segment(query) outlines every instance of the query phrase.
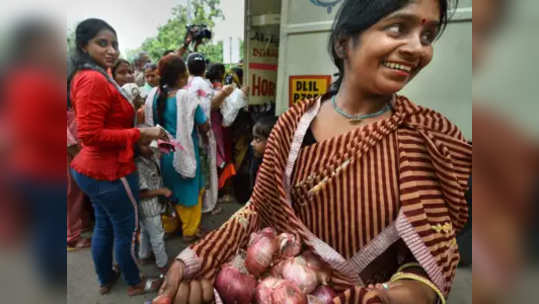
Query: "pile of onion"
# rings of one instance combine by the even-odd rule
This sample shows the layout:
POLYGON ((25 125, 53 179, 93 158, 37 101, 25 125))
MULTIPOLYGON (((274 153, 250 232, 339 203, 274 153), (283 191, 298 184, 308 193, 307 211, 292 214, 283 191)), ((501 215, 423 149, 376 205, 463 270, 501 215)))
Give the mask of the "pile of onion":
POLYGON ((216 279, 215 286, 225 304, 245 303, 272 304, 329 304, 337 294, 328 285, 331 274, 331 268, 312 252, 308 251, 301 253, 301 244, 294 234, 286 233, 277 234, 273 228, 268 227, 250 235, 246 254, 239 254, 228 264, 223 266, 216 279), (257 278, 261 278, 257 284, 257 278))

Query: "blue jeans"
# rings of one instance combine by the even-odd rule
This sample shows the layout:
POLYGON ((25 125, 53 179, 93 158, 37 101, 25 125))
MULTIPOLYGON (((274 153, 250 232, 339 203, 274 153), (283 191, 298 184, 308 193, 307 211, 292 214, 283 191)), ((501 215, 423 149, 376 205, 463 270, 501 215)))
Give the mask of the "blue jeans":
MULTIPOLYGON (((135 261, 135 247, 137 222, 136 211, 137 206, 131 202, 120 179, 112 181, 97 180, 77 172, 71 168, 72 176, 83 192, 89 196, 95 211, 95 226, 92 239, 92 254, 98 279, 102 286, 111 282, 113 275, 113 258, 112 253, 114 247, 114 254, 124 278, 128 285, 132 286, 138 284, 141 280, 138 267, 135 261)), ((125 177, 135 198, 138 199, 139 190, 137 173, 135 172, 125 177)))

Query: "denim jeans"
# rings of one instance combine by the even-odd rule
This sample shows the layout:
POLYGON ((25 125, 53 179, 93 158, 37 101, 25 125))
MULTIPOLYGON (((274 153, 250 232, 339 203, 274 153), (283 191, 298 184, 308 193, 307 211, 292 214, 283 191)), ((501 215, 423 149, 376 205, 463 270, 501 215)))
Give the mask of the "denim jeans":
MULTIPOLYGON (((109 181, 97 180, 77 172, 71 169, 72 176, 83 192, 87 194, 91 201, 95 212, 95 226, 92 239, 92 254, 98 279, 102 286, 110 282, 113 277, 113 258, 112 254, 114 249, 114 254, 124 278, 128 285, 132 286, 141 282, 139 270, 135 260, 135 251, 136 231, 138 223, 137 214, 137 206, 132 203, 121 180, 109 181)), ((138 177, 136 171, 125 177, 135 198, 138 199, 138 177)))

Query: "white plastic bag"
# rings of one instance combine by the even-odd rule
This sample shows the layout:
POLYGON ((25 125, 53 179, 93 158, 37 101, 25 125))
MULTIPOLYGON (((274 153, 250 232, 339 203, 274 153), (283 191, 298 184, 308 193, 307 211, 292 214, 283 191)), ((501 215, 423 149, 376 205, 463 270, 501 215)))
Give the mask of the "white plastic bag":
POLYGON ((231 94, 227 97, 221 105, 220 109, 223 119, 222 125, 225 127, 229 127, 233 123, 237 116, 240 110, 247 105, 247 100, 245 95, 243 91, 237 88, 235 88, 231 94))

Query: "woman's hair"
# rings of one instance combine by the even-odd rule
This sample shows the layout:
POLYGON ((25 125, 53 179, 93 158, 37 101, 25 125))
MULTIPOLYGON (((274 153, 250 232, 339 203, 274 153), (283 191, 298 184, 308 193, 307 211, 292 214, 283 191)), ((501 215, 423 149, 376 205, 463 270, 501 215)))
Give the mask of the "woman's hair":
POLYGON ((123 63, 128 65, 129 67, 130 65, 129 61, 126 60, 122 58, 119 58, 114 65, 111 70, 113 78, 115 78, 116 74, 116 71, 121 64, 123 63))
POLYGON ((207 66, 205 59, 203 55, 199 53, 191 53, 187 58, 187 63, 188 69, 190 74, 196 76, 204 76, 204 73, 206 69, 206 64, 207 66))
POLYGON ((75 52, 71 56, 71 61, 69 65, 70 69, 67 80, 67 96, 69 102, 70 94, 70 84, 73 77, 85 64, 89 63, 95 65, 94 61, 83 49, 89 42, 92 39, 102 30, 109 30, 116 35, 116 31, 106 22, 100 19, 91 18, 83 21, 77 25, 75 32, 75 52))
POLYGON ((268 138, 272 130, 278 119, 278 117, 271 115, 267 115, 262 117, 257 120, 253 127, 253 135, 266 139, 268 138))
POLYGON ((165 51, 164 51, 162 55, 162 57, 163 57, 171 53, 174 53, 175 51, 170 49, 165 51))
MULTIPOLYGON (((342 39, 351 38, 355 46, 358 41, 359 35, 384 17, 410 4, 414 0, 345 0, 341 6, 334 21, 328 44, 328 49, 336 67, 339 71, 338 79, 333 83, 330 89, 330 94, 335 94, 338 90, 344 77, 344 60, 337 54, 336 47, 337 43, 342 39)), ((454 8, 459 0, 439 0, 440 12, 440 19, 438 36, 442 33, 446 26, 448 21, 448 13, 451 1, 455 2, 454 8)))
POLYGON ((165 106, 169 88, 177 85, 180 78, 186 76, 186 68, 185 64, 182 59, 178 56, 174 54, 170 54, 161 58, 158 64, 158 70, 160 78, 159 87, 159 93, 157 101, 157 122, 162 125, 164 120, 163 118, 164 116, 165 106))
POLYGON ((225 74, 225 68, 224 64, 218 63, 214 63, 209 65, 208 70, 206 73, 206 78, 210 80, 212 82, 218 81, 222 81, 223 78, 225 74))

